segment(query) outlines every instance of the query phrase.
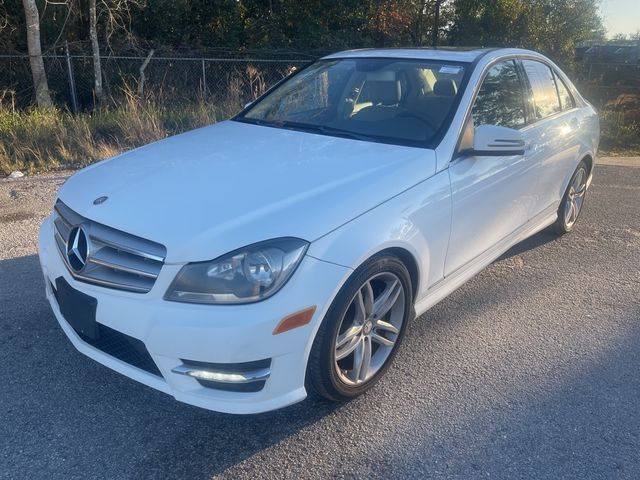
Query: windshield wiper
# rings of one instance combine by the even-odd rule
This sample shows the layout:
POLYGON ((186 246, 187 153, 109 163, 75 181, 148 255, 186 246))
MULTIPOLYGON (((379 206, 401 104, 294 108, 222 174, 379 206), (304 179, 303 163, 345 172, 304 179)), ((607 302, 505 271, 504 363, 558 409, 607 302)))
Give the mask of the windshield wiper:
POLYGON ((372 141, 372 137, 354 132, 334 127, 324 125, 300 123, 298 122, 283 121, 279 122, 274 122, 274 125, 282 126, 284 128, 289 128, 321 133, 326 135, 337 136, 354 139, 365 141, 372 141))
POLYGON ((276 124, 263 120, 254 118, 235 116, 237 117, 232 118, 232 120, 251 124, 263 126, 277 126, 276 124))
POLYGON ((319 129, 324 133, 331 135, 343 136, 344 137, 349 138, 366 141, 372 141, 373 139, 372 137, 365 134, 362 134, 342 129, 334 127, 326 126, 319 126, 319 129))
POLYGON ((348 138, 365 141, 375 141, 374 137, 338 128, 323 125, 302 123, 284 120, 278 121, 269 121, 260 119, 243 117, 237 117, 233 120, 264 126, 297 130, 305 131, 315 133, 319 133, 327 135, 348 138))

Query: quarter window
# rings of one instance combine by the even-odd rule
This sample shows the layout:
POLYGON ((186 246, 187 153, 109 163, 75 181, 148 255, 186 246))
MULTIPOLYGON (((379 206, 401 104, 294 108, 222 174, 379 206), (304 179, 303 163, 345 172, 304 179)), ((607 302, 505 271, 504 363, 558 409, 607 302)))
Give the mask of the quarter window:
POLYGON ((476 98, 472 113, 475 127, 485 124, 502 126, 512 128, 521 128, 525 123, 525 110, 522 86, 516 66, 515 61, 506 61, 493 66, 487 74, 481 86, 476 98))
POLYGON ((568 89, 564 83, 556 73, 554 75, 562 110, 568 110, 574 108, 575 104, 573 98, 568 89))
POLYGON ((532 89, 535 114, 536 119, 542 119, 561 111, 561 107, 552 70, 546 65, 540 62, 531 60, 523 60, 522 63, 530 83, 532 89))

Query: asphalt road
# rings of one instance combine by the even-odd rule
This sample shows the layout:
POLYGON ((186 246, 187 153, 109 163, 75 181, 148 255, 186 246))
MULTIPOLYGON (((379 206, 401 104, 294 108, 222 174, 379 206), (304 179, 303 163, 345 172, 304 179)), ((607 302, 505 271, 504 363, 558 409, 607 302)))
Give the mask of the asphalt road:
POLYGON ((51 207, 53 194, 64 178, 51 176, 0 182, 0 478, 196 478, 306 478, 310 477, 532 478, 537 479, 640 478, 640 167, 599 165, 576 231, 558 240, 544 231, 520 245, 422 317, 414 321, 392 368, 372 392, 344 406, 311 399, 278 412, 244 417, 219 414, 177 403, 170 397, 116 374, 77 353, 66 339, 46 304, 35 249, 36 227, 51 207))

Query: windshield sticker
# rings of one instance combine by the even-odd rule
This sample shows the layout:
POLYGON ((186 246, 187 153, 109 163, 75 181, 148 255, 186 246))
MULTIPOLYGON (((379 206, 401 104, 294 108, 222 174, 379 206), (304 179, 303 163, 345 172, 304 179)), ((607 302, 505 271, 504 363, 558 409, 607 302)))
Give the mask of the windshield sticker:
POLYGON ((439 69, 439 73, 444 74, 457 74, 461 72, 462 67, 456 66, 443 66, 439 69))

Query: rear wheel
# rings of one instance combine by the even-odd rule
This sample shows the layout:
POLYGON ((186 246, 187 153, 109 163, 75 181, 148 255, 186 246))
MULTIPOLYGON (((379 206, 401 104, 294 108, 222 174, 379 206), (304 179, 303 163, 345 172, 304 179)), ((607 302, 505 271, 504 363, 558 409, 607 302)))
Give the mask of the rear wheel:
POLYGON ((355 397, 370 389, 387 369, 403 337, 408 322, 412 315, 412 294, 410 277, 406 267, 396 256, 382 255, 374 257, 357 269, 336 297, 325 317, 316 336, 309 360, 307 375, 307 386, 328 399, 339 401, 345 401, 355 397))
POLYGON ((588 174, 587 166, 585 162, 581 161, 573 175, 566 190, 562 201, 558 210, 558 217, 553 226, 554 231, 560 236, 569 232, 574 228, 582 209, 586 194, 586 189, 588 174))

